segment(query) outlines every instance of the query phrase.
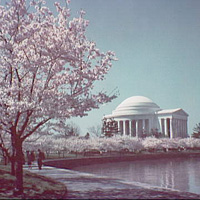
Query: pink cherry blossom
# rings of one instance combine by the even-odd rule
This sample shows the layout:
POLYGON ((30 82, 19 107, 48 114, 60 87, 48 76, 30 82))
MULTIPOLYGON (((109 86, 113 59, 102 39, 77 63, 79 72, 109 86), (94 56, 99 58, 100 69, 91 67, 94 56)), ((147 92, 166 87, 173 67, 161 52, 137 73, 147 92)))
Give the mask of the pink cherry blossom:
MULTIPOLYGON (((24 140, 33 134, 43 129, 48 122, 60 119, 66 119, 78 116, 85 116, 91 109, 98 108, 102 104, 109 102, 114 99, 116 95, 109 96, 105 92, 93 93, 94 82, 104 80, 105 75, 107 74, 116 58, 114 52, 101 53, 94 42, 88 40, 85 33, 90 21, 84 19, 85 12, 81 10, 78 16, 71 19, 69 7, 61 7, 59 3, 54 3, 58 13, 53 14, 46 5, 45 1, 39 0, 35 0, 30 2, 25 0, 12 0, 7 6, 0 5, 0 92, 1 96, 0 101, 0 108, 1 112, 0 123, 1 127, 5 132, 13 137, 15 141, 16 156, 19 160, 22 152, 21 146, 24 140)), ((69 5, 69 0, 65 2, 69 5)))

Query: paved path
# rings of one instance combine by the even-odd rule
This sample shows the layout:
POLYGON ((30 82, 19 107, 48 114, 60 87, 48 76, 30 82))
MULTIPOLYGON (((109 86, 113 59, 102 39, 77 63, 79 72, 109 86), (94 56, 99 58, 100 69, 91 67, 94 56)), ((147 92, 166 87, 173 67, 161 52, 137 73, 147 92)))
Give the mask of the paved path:
POLYGON ((55 168, 54 167, 44 166, 42 170, 38 170, 37 166, 35 164, 32 169, 27 169, 27 166, 24 166, 24 169, 28 170, 34 173, 53 178, 60 182, 62 182, 67 186, 68 192, 66 199, 200 199, 200 195, 189 193, 180 192, 173 190, 168 190, 161 188, 157 188, 149 187, 148 185, 144 185, 128 183, 122 180, 109 178, 110 177, 105 177, 71 170, 55 168))

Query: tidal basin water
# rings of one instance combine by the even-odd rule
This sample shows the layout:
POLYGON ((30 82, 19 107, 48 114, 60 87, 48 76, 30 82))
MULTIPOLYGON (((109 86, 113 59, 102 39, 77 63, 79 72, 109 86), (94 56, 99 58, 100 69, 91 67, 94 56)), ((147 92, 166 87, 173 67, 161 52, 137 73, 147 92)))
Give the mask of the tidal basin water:
POLYGON ((153 159, 132 161, 120 162, 100 164, 91 165, 79 167, 74 168, 74 170, 89 173, 120 179, 129 183, 137 183, 141 185, 147 186, 154 187, 154 186, 159 187, 193 193, 200 194, 200 157, 196 156, 191 157, 171 158, 167 158, 153 159))

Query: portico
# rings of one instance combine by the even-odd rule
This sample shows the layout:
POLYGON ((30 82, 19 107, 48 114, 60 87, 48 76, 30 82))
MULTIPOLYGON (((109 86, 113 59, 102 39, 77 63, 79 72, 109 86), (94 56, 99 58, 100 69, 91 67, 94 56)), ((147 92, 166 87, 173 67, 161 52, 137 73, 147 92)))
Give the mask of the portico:
POLYGON ((179 137, 183 137, 181 138, 187 137, 187 122, 188 114, 180 108, 176 109, 171 109, 158 111, 157 115, 158 115, 159 122, 160 126, 160 130, 164 135, 169 137, 172 138, 179 137))
POLYGON ((116 120, 118 121, 118 126, 120 131, 122 135, 129 135, 134 137, 138 137, 143 133, 148 133, 150 132, 149 127, 149 119, 123 119, 125 120, 121 119, 116 120))

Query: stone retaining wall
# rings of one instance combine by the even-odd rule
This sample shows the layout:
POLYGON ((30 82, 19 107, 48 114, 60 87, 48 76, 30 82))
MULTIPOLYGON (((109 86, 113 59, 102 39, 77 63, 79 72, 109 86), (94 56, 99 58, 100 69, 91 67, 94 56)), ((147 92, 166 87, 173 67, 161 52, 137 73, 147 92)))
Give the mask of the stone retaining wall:
POLYGON ((72 169, 76 167, 87 165, 96 164, 109 163, 113 162, 132 161, 136 160, 153 159, 168 158, 177 157, 181 157, 200 156, 200 153, 198 152, 169 152, 167 153, 159 153, 139 154, 135 154, 129 155, 123 154, 125 155, 120 154, 119 156, 95 156, 79 158, 68 158, 62 159, 46 160, 44 161, 44 165, 60 168, 68 169, 72 169))

